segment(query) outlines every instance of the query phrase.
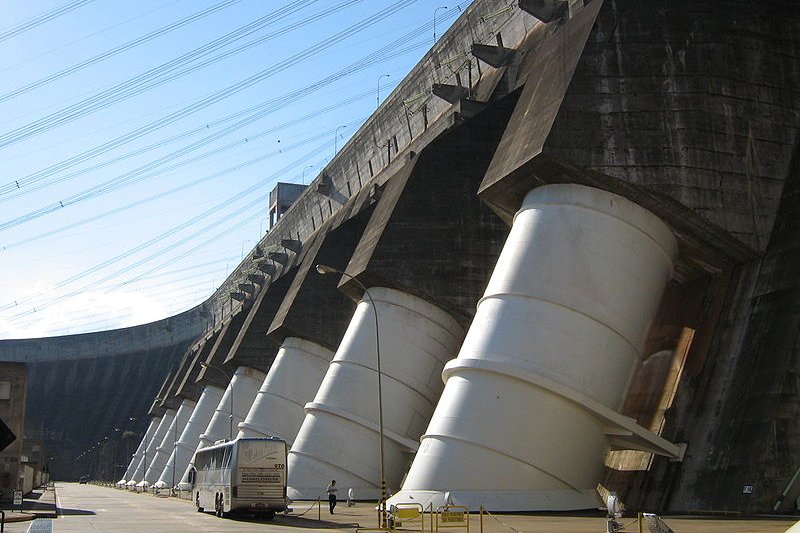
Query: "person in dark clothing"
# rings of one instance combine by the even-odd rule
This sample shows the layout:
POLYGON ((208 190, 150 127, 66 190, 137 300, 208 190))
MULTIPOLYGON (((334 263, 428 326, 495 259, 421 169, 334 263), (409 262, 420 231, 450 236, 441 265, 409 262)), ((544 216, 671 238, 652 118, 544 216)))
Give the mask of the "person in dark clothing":
POLYGON ((326 491, 328 494, 330 514, 334 514, 334 509, 336 505, 337 501, 336 492, 337 492, 336 481, 332 480, 330 484, 327 487, 326 491))

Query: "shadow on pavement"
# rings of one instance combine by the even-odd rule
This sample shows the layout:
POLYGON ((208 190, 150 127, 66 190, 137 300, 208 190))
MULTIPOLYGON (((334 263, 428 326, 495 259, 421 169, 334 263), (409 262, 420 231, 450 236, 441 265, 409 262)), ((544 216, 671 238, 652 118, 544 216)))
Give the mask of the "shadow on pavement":
POLYGON ((334 522, 312 518, 308 518, 289 515, 278 514, 272 519, 267 519, 263 515, 253 514, 239 514, 235 513, 224 519, 237 522, 271 524, 289 527, 308 529, 350 529, 360 527, 359 523, 355 522, 334 522))
POLYGON ((92 515, 97 515, 94 511, 79 509, 59 508, 59 515, 71 516, 92 515))
POLYGON ((26 499, 23 506, 23 511, 50 511, 55 512, 55 506, 53 503, 45 502, 32 501, 26 499))
POLYGON ((289 527, 321 529, 350 529, 360 527, 359 522, 333 522, 324 520, 318 520, 314 518, 310 518, 287 515, 280 515, 275 518, 274 523, 289 527))

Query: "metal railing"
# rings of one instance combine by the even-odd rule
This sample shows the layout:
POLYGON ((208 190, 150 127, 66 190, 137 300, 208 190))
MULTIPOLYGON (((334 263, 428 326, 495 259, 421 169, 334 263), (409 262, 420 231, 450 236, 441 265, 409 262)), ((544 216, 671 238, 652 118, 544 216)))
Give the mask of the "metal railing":
POLYGON ((467 507, 458 505, 445 505, 437 508, 434 517, 435 517, 433 529, 433 533, 438 533, 439 529, 465 528, 466 533, 469 533, 469 510, 467 507))
POLYGON ((492 518, 500 524, 516 533, 525 533, 523 530, 519 530, 508 524, 504 522, 491 513, 481 505, 479 512, 479 518, 480 532, 483 533, 484 525, 483 526, 484 515, 488 516, 492 518))
POLYGON ((308 513, 315 507, 317 508, 318 512, 318 521, 321 521, 321 497, 317 497, 317 499, 313 502, 311 506, 303 512, 297 515, 292 515, 295 517, 301 517, 308 513))

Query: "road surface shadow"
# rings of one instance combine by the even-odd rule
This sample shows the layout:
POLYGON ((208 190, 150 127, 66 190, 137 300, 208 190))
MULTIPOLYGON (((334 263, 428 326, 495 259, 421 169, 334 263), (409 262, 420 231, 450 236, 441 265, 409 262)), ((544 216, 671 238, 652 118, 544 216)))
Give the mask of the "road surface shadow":
POLYGON ((80 509, 60 508, 58 513, 61 515, 71 516, 92 515, 96 515, 96 512, 89 510, 80 509))
POLYGON ((279 514, 272 519, 268 519, 262 515, 256 514, 250 514, 234 513, 226 519, 238 522, 270 524, 307 529, 350 529, 360 527, 359 523, 355 522, 334 522, 312 518, 279 514))

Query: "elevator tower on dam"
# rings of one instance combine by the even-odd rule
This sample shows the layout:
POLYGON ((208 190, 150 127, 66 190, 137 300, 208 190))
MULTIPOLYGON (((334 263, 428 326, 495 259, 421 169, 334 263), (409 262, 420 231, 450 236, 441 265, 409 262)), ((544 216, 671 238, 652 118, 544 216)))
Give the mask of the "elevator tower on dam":
POLYGON ((133 418, 142 439, 132 444, 126 472, 103 472, 129 488, 184 484, 194 451, 220 438, 278 434, 290 444, 289 485, 293 499, 313 498, 332 477, 364 498, 379 498, 382 471, 395 501, 443 502, 447 495, 457 503, 499 511, 584 509, 598 506, 597 485, 617 491, 628 506, 661 512, 719 510, 753 513, 794 510, 800 491, 800 341, 800 13, 786 2, 563 0, 478 0, 471 5, 283 215, 216 293, 195 309, 155 323, 114 331, 54 338, 0 341, 0 360, 28 362, 28 428, 48 440, 64 478, 82 474, 70 461, 87 445, 133 418), (320 264, 345 273, 321 275, 320 264))

